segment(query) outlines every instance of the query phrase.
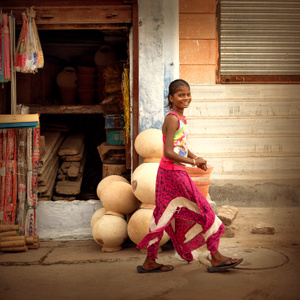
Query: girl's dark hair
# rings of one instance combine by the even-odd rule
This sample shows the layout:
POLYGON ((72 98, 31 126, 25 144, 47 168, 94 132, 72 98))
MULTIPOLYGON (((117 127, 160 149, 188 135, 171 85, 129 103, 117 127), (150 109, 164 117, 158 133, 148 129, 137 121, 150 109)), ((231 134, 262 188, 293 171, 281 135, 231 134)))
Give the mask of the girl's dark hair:
POLYGON ((190 89, 190 85, 184 80, 182 79, 178 79, 173 81, 172 81, 169 86, 168 102, 167 107, 168 108, 171 110, 172 108, 172 103, 169 99, 169 95, 170 96, 176 93, 180 87, 186 87, 190 89))

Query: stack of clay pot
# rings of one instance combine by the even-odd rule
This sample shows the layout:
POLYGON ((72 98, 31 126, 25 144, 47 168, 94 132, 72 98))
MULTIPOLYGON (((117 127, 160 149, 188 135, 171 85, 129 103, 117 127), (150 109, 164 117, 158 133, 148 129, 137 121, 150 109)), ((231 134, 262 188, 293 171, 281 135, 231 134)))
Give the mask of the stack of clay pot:
MULTIPOLYGON (((155 191, 157 171, 159 166, 159 163, 163 153, 163 149, 162 134, 161 130, 155 129, 147 129, 139 134, 136 139, 134 145, 137 152, 140 156, 144 158, 144 162, 138 166, 132 174, 131 183, 133 193, 139 200, 142 203, 139 209, 133 213, 128 222, 128 237, 137 245, 149 231, 150 223, 154 208, 155 208, 155 191)), ((165 231, 159 245, 161 246, 169 240, 169 237, 165 231)), ((146 249, 141 249, 143 253, 146 249)))
POLYGON ((57 84, 59 87, 62 104, 67 105, 74 104, 75 102, 76 97, 77 79, 76 69, 72 67, 68 66, 69 67, 66 67, 57 75, 56 80, 57 84))
POLYGON ((95 62, 97 66, 97 82, 96 87, 97 91, 98 101, 100 104, 103 100, 105 95, 105 88, 104 71, 109 65, 115 62, 116 58, 116 54, 112 47, 111 46, 107 44, 102 44, 99 48, 95 54, 94 59, 95 62))
POLYGON ((95 241, 102 246, 102 252, 112 252, 121 250, 123 242, 128 238, 127 227, 127 221, 125 220, 125 216, 135 211, 139 203, 132 191, 131 185, 124 177, 117 175, 110 175, 101 180, 97 187, 97 194, 103 207, 95 212, 91 220, 92 234, 95 241))
POLYGON ((81 104, 85 105, 89 105, 94 104, 95 97, 96 91, 96 67, 78 66, 78 81, 77 83, 79 100, 81 104))
POLYGON ((211 167, 208 167, 206 171, 196 167, 186 167, 187 172, 191 178, 194 182, 197 187, 204 197, 207 198, 209 197, 209 186, 211 182, 210 177, 214 167, 210 166, 211 167))

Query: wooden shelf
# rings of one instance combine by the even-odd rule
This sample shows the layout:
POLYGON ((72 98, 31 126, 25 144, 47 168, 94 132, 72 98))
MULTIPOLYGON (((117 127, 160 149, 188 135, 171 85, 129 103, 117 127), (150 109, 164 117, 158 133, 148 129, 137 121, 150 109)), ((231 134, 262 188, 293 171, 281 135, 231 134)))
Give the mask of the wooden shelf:
POLYGON ((29 104, 25 104, 30 107, 29 108, 31 114, 35 113, 40 114, 103 114, 103 110, 101 105, 45 105, 29 104))

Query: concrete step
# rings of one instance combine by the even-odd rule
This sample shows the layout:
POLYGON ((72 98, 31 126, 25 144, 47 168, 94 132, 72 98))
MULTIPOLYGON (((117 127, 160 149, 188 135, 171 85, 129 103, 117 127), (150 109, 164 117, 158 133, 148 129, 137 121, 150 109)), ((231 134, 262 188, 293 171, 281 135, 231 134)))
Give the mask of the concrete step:
POLYGON ((256 98, 220 99, 193 99, 190 106, 185 112, 187 117, 195 116, 200 117, 220 117, 224 116, 243 117, 277 117, 300 116, 300 111, 299 102, 294 99, 277 99, 277 98, 257 100, 256 98))
POLYGON ((223 136, 219 135, 213 137, 209 136, 202 136, 189 134, 189 149, 194 153, 202 153, 202 155, 209 153, 222 154, 220 153, 233 154, 231 155, 242 153, 267 153, 271 156, 277 153, 286 153, 286 155, 295 155, 300 153, 300 136, 292 136, 294 137, 286 136, 246 136, 239 135, 233 136, 228 136, 224 134, 223 136))
POLYGON ((221 117, 197 118, 195 117, 187 119, 189 127, 189 135, 215 135, 213 134, 222 135, 259 135, 280 135, 299 136, 300 132, 300 115, 299 118, 282 118, 278 117, 266 118, 254 118, 250 117, 244 118, 239 117, 235 118, 231 117, 221 117))
POLYGON ((193 100, 200 99, 206 100, 209 99, 228 99, 226 100, 235 99, 244 99, 245 102, 249 102, 249 99, 256 100, 256 101, 263 100, 262 102, 273 99, 294 99, 299 101, 300 89, 300 84, 217 84, 215 85, 191 85, 191 92, 193 100))
POLYGON ((248 177, 253 175, 253 178, 259 177, 260 178, 272 177, 276 178, 280 178, 285 177, 287 173, 293 178, 300 178, 300 172, 299 168, 300 162, 300 156, 290 156, 292 157, 280 156, 269 157, 263 156, 254 156, 248 155, 235 157, 214 156, 211 154, 207 155, 203 155, 197 154, 207 160, 209 166, 213 166, 214 168, 211 177, 220 176, 225 179, 227 174, 230 178, 239 178, 242 176, 248 177))

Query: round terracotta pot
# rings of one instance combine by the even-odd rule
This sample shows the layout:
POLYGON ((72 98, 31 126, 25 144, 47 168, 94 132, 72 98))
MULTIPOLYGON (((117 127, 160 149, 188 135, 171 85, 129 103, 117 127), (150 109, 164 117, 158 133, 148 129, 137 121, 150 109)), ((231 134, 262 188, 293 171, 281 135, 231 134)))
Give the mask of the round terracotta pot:
POLYGON ((105 213, 106 214, 96 221, 94 225, 92 230, 92 234, 94 239, 98 244, 102 245, 102 252, 113 252, 118 251, 122 249, 122 243, 125 242, 128 236, 127 229, 127 223, 123 218, 119 216, 105 213))
POLYGON ((76 95, 76 88, 60 87, 59 87, 61 99, 62 100, 62 104, 67 105, 71 105, 75 103, 76 95))
POLYGON ((101 45, 98 50, 95 54, 94 59, 97 66, 105 66, 115 61, 116 59, 116 54, 112 47, 109 45, 101 45))
POLYGON ((77 78, 76 69, 72 67, 66 67, 57 75, 56 80, 56 81, 59 87, 68 88, 76 88, 77 84, 77 78))
POLYGON ((203 170, 199 168, 195 167, 186 167, 186 170, 190 177, 201 177, 210 178, 212 172, 214 168, 215 167, 208 167, 206 171, 203 170))
MULTIPOLYGON (((143 206, 142 204, 141 208, 135 211, 130 218, 128 222, 128 235, 131 240, 132 241, 136 244, 138 244, 145 236, 149 231, 150 224, 152 215, 153 215, 154 206, 143 206)), ((170 238, 168 234, 164 231, 163 236, 159 244, 159 246, 161 246, 168 242, 170 238)))
POLYGON ((95 74, 97 70, 97 69, 98 68, 94 67, 79 66, 77 67, 78 71, 78 74, 95 74))
POLYGON ((163 155, 163 150, 162 131, 158 129, 152 128, 145 130, 138 134, 134 143, 134 146, 136 151, 140 156, 144 158, 144 162, 160 162, 160 160, 163 155))
POLYGON ((79 99, 81 104, 86 105, 90 105, 94 104, 95 94, 96 89, 78 89, 78 93, 79 99))
POLYGON ((132 190, 135 196, 144 204, 150 204, 155 205, 155 193, 156 181, 157 171, 160 163, 152 162, 148 163, 143 163, 138 166, 134 171, 131 177, 131 182, 132 190))
POLYGON ((78 73, 78 79, 77 84, 79 89, 90 89, 95 88, 96 82, 96 78, 94 74, 84 74, 78 73))
POLYGON ((208 193, 209 189, 209 184, 210 186, 211 180, 209 178, 201 177, 192 177, 193 182, 194 182, 198 189, 205 198, 207 198, 208 193))

